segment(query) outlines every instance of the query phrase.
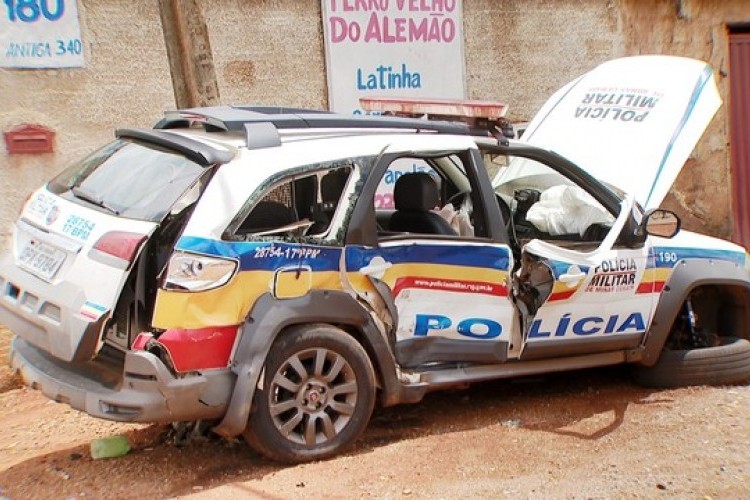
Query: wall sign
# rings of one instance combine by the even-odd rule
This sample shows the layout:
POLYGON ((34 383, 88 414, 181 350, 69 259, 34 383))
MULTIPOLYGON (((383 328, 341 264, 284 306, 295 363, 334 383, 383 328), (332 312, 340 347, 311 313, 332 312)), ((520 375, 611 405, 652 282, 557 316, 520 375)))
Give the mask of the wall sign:
POLYGON ((60 68, 85 66, 76 0, 0 0, 0 67, 11 68, 60 68))
POLYGON ((329 106, 332 111, 347 113, 361 113, 358 99, 363 96, 396 96, 464 99, 465 93, 464 41, 462 23, 462 0, 321 0, 328 76, 329 106))

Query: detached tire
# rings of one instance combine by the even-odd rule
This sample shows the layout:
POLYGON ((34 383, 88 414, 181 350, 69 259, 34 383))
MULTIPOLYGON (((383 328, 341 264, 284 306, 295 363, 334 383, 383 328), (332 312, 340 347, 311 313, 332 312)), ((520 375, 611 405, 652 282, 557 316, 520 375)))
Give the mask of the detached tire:
POLYGON ((365 429, 374 407, 376 388, 375 374, 368 355, 358 341, 342 330, 326 325, 307 325, 289 330, 274 343, 266 361, 262 388, 257 389, 254 396, 254 408, 243 436, 250 446, 268 458, 285 463, 297 463, 327 458, 339 453, 354 442, 365 429))
POLYGON ((720 337, 721 345, 714 347, 709 347, 684 350, 669 350, 665 348, 656 364, 652 367, 634 367, 633 372, 634 379, 637 383, 648 387, 667 388, 694 385, 729 385, 747 382, 750 378, 750 344, 747 340, 734 337, 720 337))

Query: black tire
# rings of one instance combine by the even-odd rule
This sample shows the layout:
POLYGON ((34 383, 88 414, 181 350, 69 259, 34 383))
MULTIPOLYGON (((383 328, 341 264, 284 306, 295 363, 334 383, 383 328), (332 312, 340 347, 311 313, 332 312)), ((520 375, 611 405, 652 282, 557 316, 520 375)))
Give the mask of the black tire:
POLYGON ((375 404, 376 382, 373 367, 365 350, 358 341, 344 331, 328 325, 307 325, 293 328, 283 334, 273 345, 266 361, 262 388, 257 389, 254 396, 254 408, 243 436, 250 446, 260 453, 273 460, 286 463, 297 463, 323 459, 339 453, 354 442, 366 428, 375 404))
POLYGON ((633 375, 636 382, 644 386, 662 388, 678 387, 692 385, 729 385, 747 382, 750 378, 750 344, 749 340, 733 337, 720 337, 720 346, 681 350, 670 350, 665 348, 656 364, 652 367, 635 366, 633 370, 633 375))

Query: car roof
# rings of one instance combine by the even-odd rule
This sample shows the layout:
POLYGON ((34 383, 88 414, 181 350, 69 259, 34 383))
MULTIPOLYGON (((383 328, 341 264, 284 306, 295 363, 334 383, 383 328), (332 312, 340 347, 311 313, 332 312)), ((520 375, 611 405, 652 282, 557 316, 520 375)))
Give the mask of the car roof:
POLYGON ((465 123, 379 115, 347 115, 324 111, 295 108, 248 106, 214 106, 166 112, 164 118, 155 125, 155 130, 191 130, 202 129, 209 134, 200 134, 204 137, 219 136, 222 141, 226 140, 236 147, 244 146, 249 149, 258 149, 277 146, 284 142, 332 136, 387 134, 442 134, 466 136, 490 136, 490 130, 471 126, 465 123))
POLYGON ((277 166, 274 170, 284 170, 281 164, 298 163, 301 158, 312 162, 338 158, 376 155, 386 151, 396 153, 442 150, 447 151, 477 147, 476 142, 506 145, 510 144, 500 129, 486 123, 482 127, 467 123, 392 116, 345 115, 323 111, 294 108, 243 106, 216 106, 165 112, 165 117, 151 129, 121 129, 116 132, 117 137, 145 142, 175 150, 204 166, 227 163, 241 156, 241 151, 252 152, 257 160, 264 158, 277 166), (289 155, 290 162, 279 160, 289 155), (292 147, 296 143, 305 143, 299 147, 292 147))

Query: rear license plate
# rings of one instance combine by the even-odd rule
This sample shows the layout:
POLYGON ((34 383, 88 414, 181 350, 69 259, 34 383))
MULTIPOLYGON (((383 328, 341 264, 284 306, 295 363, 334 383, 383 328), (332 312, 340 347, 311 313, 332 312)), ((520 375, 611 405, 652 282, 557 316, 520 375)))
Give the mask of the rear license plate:
POLYGON ((65 252, 50 245, 45 243, 32 240, 25 245, 19 256, 19 262, 21 267, 42 278, 48 281, 52 279, 62 264, 66 256, 65 252))

